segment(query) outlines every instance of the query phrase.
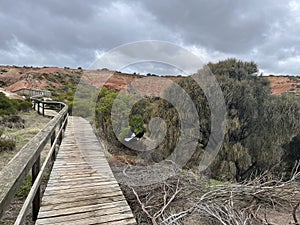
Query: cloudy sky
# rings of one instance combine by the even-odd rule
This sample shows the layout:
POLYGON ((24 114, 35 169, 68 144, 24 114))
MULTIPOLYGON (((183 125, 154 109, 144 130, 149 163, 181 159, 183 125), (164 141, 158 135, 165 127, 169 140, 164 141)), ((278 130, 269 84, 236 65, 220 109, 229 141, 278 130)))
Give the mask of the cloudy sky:
MULTIPOLYGON (((158 1, 148 0, 135 1, 125 0, 120 1, 110 0, 25 0, 0 0, 0 64, 7 65, 57 66, 62 67, 66 66, 75 68, 79 67, 88 68, 95 59, 111 49, 132 42, 146 40, 163 40, 181 46, 199 56, 206 62, 214 62, 231 57, 246 60, 254 60, 265 74, 300 74, 300 0, 254 0, 250 1, 238 0, 162 0, 158 1)), ((148 64, 144 67, 151 68, 148 64)), ((136 67, 142 70, 142 66, 136 67)))

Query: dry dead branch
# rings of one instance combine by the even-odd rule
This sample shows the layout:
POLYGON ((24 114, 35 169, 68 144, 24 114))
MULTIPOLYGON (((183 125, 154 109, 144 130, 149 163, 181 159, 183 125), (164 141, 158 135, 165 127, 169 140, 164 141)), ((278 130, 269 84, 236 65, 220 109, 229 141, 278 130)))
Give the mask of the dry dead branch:
MULTIPOLYGON (((177 180, 177 182, 175 190, 171 190, 173 189, 165 183, 163 186, 164 195, 163 196, 163 203, 159 210, 152 214, 149 212, 147 208, 153 208, 150 206, 146 206, 141 200, 134 188, 131 188, 134 194, 144 213, 150 218, 153 225, 157 225, 158 223, 158 218, 160 218, 163 214, 170 204, 176 197, 181 190, 179 187, 179 180, 177 180)), ((150 200, 148 195, 145 200, 147 202, 151 201, 150 200)))
POLYGON ((297 217, 296 212, 300 204, 300 200, 293 209, 293 213, 292 213, 295 224, 295 225, 299 225, 299 223, 297 217))
POLYGON ((275 210, 282 209, 288 210, 293 217, 295 225, 299 225, 298 219, 296 213, 300 205, 299 195, 300 161, 294 166, 294 171, 290 179, 286 181, 282 180, 267 180, 264 174, 253 179, 242 183, 216 185, 212 186, 200 184, 196 188, 189 177, 180 177, 186 181, 175 180, 171 180, 151 191, 152 187, 143 187, 142 191, 131 188, 137 202, 147 217, 151 220, 152 224, 177 225, 185 223, 185 218, 194 217, 208 224, 237 225, 264 224, 277 225, 269 221, 268 209, 273 209, 275 210), (179 208, 177 204, 180 200, 185 203, 185 207, 179 208), (267 209, 264 213, 262 209, 267 209))

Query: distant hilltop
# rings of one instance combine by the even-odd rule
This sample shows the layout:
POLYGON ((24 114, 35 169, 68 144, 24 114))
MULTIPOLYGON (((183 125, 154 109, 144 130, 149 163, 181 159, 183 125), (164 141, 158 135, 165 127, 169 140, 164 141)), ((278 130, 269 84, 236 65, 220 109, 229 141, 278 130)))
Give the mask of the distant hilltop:
MULTIPOLYGON (((57 88, 61 88, 69 83, 77 84, 84 74, 85 81, 91 85, 98 88, 103 86, 118 91, 130 88, 131 84, 134 83, 135 88, 139 89, 144 92, 157 94, 161 89, 173 80, 181 79, 184 76, 159 76, 152 74, 144 75, 123 73, 116 71, 111 71, 107 69, 91 70, 84 70, 80 68, 74 69, 68 68, 46 67, 40 68, 34 67, 0 66, 0 87, 5 91, 13 93, 26 89, 41 90, 54 90, 57 88), (151 80, 145 86, 145 82, 139 82, 139 79, 147 77, 151 80), (106 81, 108 74, 111 77, 106 81)), ((291 92, 300 93, 300 77, 290 76, 277 76, 271 75, 267 77, 271 85, 272 94, 276 95, 287 92, 291 92)))
POLYGON ((82 70, 81 68, 75 69, 51 67, 37 68, 27 67, 5 66, 0 66, 0 86, 4 91, 9 92, 16 93, 22 90, 30 89, 31 90, 48 90, 53 91, 56 89, 62 88, 69 85, 69 83, 77 85, 82 77, 85 82, 92 86, 99 88, 103 86, 117 91, 130 89, 133 85, 135 89, 148 93, 156 94, 160 92, 160 90, 173 80, 180 79, 182 76, 159 76, 152 74, 144 75, 123 73, 116 71, 111 71, 107 69, 91 70, 82 70), (139 82, 140 78, 144 78, 147 76, 148 82, 139 82))
POLYGON ((282 93, 289 92, 296 93, 300 93, 300 76, 280 76, 270 75, 269 74, 268 79, 270 81, 271 91, 272 89, 272 94, 277 95, 281 94, 282 93))

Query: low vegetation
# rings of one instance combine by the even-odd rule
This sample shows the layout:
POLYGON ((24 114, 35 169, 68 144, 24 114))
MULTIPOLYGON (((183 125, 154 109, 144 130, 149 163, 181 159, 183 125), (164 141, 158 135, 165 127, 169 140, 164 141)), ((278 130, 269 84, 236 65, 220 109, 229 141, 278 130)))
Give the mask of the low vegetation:
POLYGON ((63 102, 67 104, 69 108, 69 113, 73 112, 72 111, 72 107, 77 86, 80 80, 80 76, 79 74, 75 75, 67 74, 59 74, 56 76, 46 74, 45 78, 52 82, 62 84, 62 87, 59 88, 55 87, 49 89, 52 93, 52 98, 54 101, 58 101, 63 102))
POLYGON ((14 138, 6 136, 3 135, 4 129, 2 128, 0 128, 0 152, 5 151, 11 151, 15 149, 16 145, 16 140, 14 138))
POLYGON ((20 116, 14 115, 20 112, 27 112, 31 109, 32 105, 29 101, 23 100, 14 100, 8 98, 2 93, 0 93, 0 152, 5 151, 13 151, 16 147, 16 139, 10 136, 5 133, 5 128, 24 128, 24 124, 25 122, 20 116))
POLYGON ((22 185, 18 191, 16 195, 17 197, 22 198, 26 198, 29 193, 32 186, 32 179, 31 175, 28 175, 25 179, 22 185))
POLYGON ((110 142, 117 145, 120 142, 117 140, 122 140, 129 135, 131 131, 137 134, 145 132, 144 121, 143 117, 139 111, 130 112, 130 105, 133 104, 134 100, 131 96, 123 93, 119 93, 113 90, 109 90, 103 87, 99 94, 97 103, 95 111, 96 118, 96 127, 103 130, 106 138, 110 139, 110 142), (125 120, 129 114, 129 121, 125 120), (111 117, 116 118, 116 120, 112 120, 111 117))
POLYGON ((19 112, 20 111, 28 111, 31 109, 32 105, 29 101, 23 100, 14 99, 10 99, 7 97, 2 93, 0 93, 0 117, 2 116, 9 115, 13 115, 19 112))

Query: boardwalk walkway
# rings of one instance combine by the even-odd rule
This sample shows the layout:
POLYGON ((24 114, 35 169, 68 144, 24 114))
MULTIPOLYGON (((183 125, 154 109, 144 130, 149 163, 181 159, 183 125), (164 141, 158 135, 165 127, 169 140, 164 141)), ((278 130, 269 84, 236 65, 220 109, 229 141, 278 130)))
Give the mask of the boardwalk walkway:
POLYGON ((137 224, 126 201, 102 151, 102 147, 95 136, 89 123, 81 117, 69 117, 68 125, 58 154, 52 170, 48 184, 43 197, 41 206, 36 224, 64 224, 73 225, 80 224, 84 225, 89 224, 107 224, 116 225, 137 224))

